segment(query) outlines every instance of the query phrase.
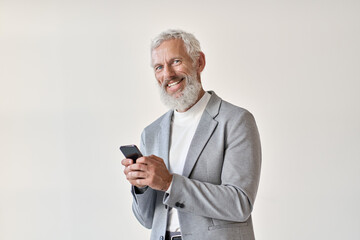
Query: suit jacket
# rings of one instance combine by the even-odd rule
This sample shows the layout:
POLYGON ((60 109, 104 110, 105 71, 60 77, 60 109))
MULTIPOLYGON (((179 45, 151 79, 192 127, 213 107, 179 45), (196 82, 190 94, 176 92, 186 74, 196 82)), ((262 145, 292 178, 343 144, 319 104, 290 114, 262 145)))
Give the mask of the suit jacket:
MULTIPOLYGON (((141 192, 136 188, 132 187, 133 201, 133 212, 140 223, 147 228, 152 228, 151 240, 164 239, 167 223, 167 215, 170 207, 178 210, 179 219, 183 240, 217 240, 221 239, 228 240, 237 239, 248 240, 255 239, 251 217, 259 182, 261 163, 261 150, 259 136, 255 121, 251 113, 244 109, 233 105, 219 98, 215 93, 210 91, 211 97, 202 116, 190 146, 182 175, 174 174, 170 194, 148 188, 141 192)), ((168 161, 170 141, 172 109, 144 129, 141 139, 141 150, 144 155, 156 155, 162 158, 168 166, 168 161)))

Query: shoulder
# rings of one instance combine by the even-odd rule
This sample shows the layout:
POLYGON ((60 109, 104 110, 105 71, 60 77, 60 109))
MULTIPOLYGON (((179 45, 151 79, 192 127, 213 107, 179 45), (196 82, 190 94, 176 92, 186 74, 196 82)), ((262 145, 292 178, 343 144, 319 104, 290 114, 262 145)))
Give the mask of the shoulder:
POLYGON ((257 125, 254 117, 252 113, 246 109, 242 107, 237 106, 222 99, 221 101, 218 113, 214 119, 218 124, 218 128, 226 137, 228 143, 242 141, 251 142, 255 144, 259 144, 259 135, 257 125))
POLYGON ((251 122, 255 121, 253 114, 248 110, 242 107, 237 106, 226 101, 222 101, 222 103, 219 112, 218 119, 221 120, 228 120, 235 123, 238 122, 243 122, 241 123, 247 122, 251 122))
POLYGON ((209 102, 209 107, 208 105, 207 110, 211 116, 212 114, 215 120, 226 120, 248 118, 253 118, 253 115, 246 109, 242 107, 237 106, 229 102, 222 99, 213 92, 209 92, 213 95, 209 102))
POLYGON ((237 106, 222 99, 212 92, 212 98, 209 103, 208 112, 218 124, 218 129, 220 129, 232 136, 236 136, 235 132, 240 134, 246 133, 251 133, 256 135, 258 131, 256 122, 254 117, 251 112, 246 109, 242 107, 237 106))
POLYGON ((248 110, 242 107, 237 106, 224 100, 222 100, 222 105, 221 103, 220 112, 218 113, 227 114, 225 115, 232 114, 237 114, 244 115, 251 114, 248 110))

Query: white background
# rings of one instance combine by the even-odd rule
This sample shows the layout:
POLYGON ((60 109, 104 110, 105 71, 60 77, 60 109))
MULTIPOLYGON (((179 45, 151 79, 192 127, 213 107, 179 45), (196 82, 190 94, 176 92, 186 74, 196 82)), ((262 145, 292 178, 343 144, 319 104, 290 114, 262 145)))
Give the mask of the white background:
POLYGON ((222 98, 251 111, 257 120, 262 142, 263 158, 261 181, 253 215, 256 237, 260 240, 317 239, 360 239, 360 93, 360 2, 348 0, 202 1, 169 1, 51 0, 0 0, 0 240, 49 240, 148 239, 150 231, 143 228, 132 215, 130 187, 122 173, 120 162, 123 157, 118 148, 122 144, 138 143, 142 129, 167 110, 160 102, 152 70, 149 66, 149 42, 156 34, 169 28, 180 28, 196 34, 208 61, 202 77, 205 90, 213 90, 222 98))

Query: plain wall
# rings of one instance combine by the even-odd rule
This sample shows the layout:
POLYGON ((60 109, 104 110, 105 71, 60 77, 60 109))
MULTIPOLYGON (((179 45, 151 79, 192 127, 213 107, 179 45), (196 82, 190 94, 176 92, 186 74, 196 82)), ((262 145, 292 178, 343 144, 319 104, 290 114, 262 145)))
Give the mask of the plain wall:
POLYGON ((149 48, 150 40, 158 33, 169 28, 180 28, 195 34, 200 41, 207 60, 207 65, 202 75, 204 89, 214 91, 222 98, 251 111, 256 118, 262 140, 263 160, 261 180, 253 216, 256 237, 260 240, 317 239, 360 239, 360 93, 360 1, 347 0, 311 1, 304 0, 246 1, 169 1, 51 0, 0 0, 0 240, 49 240, 148 239, 150 231, 143 228, 132 215, 130 187, 123 174, 120 162, 123 157, 118 148, 122 144, 139 143, 141 130, 167 110, 159 100, 155 79, 150 65, 149 48))

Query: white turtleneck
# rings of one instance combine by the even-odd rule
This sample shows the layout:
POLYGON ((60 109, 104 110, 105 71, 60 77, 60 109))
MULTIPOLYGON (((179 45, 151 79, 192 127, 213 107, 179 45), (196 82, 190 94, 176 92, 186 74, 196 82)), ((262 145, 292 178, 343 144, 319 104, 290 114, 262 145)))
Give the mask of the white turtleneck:
MULTIPOLYGON (((201 117, 211 96, 212 95, 206 92, 205 93, 202 98, 192 107, 188 111, 184 112, 180 112, 174 111, 171 124, 171 137, 169 157, 169 169, 170 173, 174 173, 182 175, 183 170, 185 163, 186 158, 191 142, 201 117)), ((176 209, 172 208, 169 212, 167 228, 167 231, 175 232, 180 231, 180 226, 178 218, 178 214, 176 209)), ((167 191, 169 193, 172 185, 172 183, 167 191)))

